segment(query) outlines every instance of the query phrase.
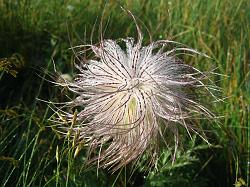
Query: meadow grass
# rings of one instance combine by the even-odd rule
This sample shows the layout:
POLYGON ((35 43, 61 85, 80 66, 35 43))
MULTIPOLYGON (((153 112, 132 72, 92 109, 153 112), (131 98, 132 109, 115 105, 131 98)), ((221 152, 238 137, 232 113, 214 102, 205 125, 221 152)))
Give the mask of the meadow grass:
POLYGON ((246 0, 235 1, 219 0, 208 1, 200 0, 184 1, 180 0, 132 1, 127 0, 119 2, 130 10, 138 19, 145 37, 145 43, 149 43, 150 35, 153 40, 162 39, 171 39, 185 44, 208 55, 213 59, 195 58, 185 58, 186 62, 202 70, 209 70, 217 67, 216 73, 227 76, 214 75, 213 79, 222 89, 221 98, 227 98, 221 103, 211 103, 211 107, 220 118, 216 122, 200 121, 205 127, 209 128, 208 137, 213 146, 209 147, 198 138, 192 140, 187 137, 181 137, 186 142, 178 152, 176 162, 172 166, 170 152, 166 149, 161 150, 161 155, 154 170, 148 171, 142 162, 147 160, 146 154, 136 168, 130 165, 115 173, 102 169, 97 172, 96 167, 84 167, 87 149, 74 145, 74 141, 69 141, 56 132, 52 123, 48 120, 52 113, 50 106, 36 98, 56 102, 65 101, 67 95, 74 97, 67 90, 59 88, 47 81, 54 70, 53 62, 59 72, 74 75, 74 53, 68 49, 72 46, 91 42, 91 34, 94 26, 93 42, 99 42, 98 25, 103 14, 104 37, 115 39, 129 36, 137 37, 134 23, 129 16, 122 11, 117 1, 101 1, 75 0, 71 1, 61 0, 54 1, 20 0, 12 1, 0 0, 0 41, 1 47, 0 56, 0 186, 135 186, 142 184, 149 186, 233 186, 249 186, 250 166, 250 129, 249 125, 250 95, 249 61, 250 57, 250 2, 246 0))

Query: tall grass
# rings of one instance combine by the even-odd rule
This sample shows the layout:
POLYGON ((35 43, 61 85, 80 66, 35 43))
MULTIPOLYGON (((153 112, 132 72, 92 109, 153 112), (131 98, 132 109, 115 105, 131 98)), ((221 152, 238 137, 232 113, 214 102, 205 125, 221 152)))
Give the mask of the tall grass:
MULTIPOLYGON (((129 36, 136 37, 134 24, 131 20, 119 7, 119 3, 115 1, 109 1, 106 6, 104 1, 66 0, 49 1, 25 0, 14 1, 0 0, 0 42, 1 46, 0 55, 0 180, 1 186, 136 186, 143 183, 147 186, 231 186, 235 184, 239 186, 249 185, 250 129, 249 125, 250 97, 250 80, 249 76, 250 40, 250 4, 248 0, 233 1, 221 0, 208 1, 200 0, 183 1, 179 0, 133 1, 128 0, 120 2, 125 6, 148 28, 142 27, 145 37, 145 43, 149 42, 148 29, 153 40, 164 38, 178 41, 209 55, 213 59, 187 58, 187 62, 203 70, 218 67, 217 72, 228 77, 215 75, 214 80, 218 86, 222 87, 221 97, 228 97, 218 104, 211 104, 217 114, 223 116, 218 121, 219 125, 208 122, 201 122, 212 130, 207 134, 214 146, 209 147, 201 142, 198 138, 193 141, 186 137, 182 138, 187 142, 177 154, 175 165, 171 165, 169 151, 163 150, 154 170, 149 172, 145 169, 145 165, 141 163, 135 168, 129 165, 125 168, 113 174, 105 170, 96 171, 95 167, 87 167, 83 165, 86 158, 86 149, 82 147, 76 147, 72 141, 67 141, 53 130, 53 123, 47 121, 52 112, 48 104, 41 102, 37 98, 59 102, 65 100, 65 95, 70 94, 65 90, 58 89, 46 80, 51 78, 47 75, 53 71, 53 63, 55 63, 58 71, 73 75, 73 65, 74 53, 67 49, 72 45, 91 42, 91 35, 94 23, 99 23, 105 4, 104 20, 105 37, 114 39, 129 36)), ((93 37, 94 42, 98 41, 98 26, 96 26, 93 37)))

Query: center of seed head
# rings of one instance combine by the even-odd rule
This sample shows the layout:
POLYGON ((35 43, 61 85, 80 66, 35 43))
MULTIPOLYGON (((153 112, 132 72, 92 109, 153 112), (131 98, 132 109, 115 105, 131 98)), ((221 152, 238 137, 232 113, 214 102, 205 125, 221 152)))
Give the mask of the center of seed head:
POLYGON ((135 89, 133 88, 138 88, 140 84, 140 82, 138 78, 134 78, 130 79, 127 83, 127 89, 130 90, 135 89))

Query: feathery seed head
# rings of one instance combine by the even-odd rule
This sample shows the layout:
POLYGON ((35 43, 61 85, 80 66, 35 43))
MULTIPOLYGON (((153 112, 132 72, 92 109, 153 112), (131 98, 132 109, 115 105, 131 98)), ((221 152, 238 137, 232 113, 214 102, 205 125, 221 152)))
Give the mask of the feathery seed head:
MULTIPOLYGON (((94 52, 97 60, 90 60, 82 62, 77 66, 80 72, 74 82, 65 81, 65 85, 72 91, 76 93, 78 97, 70 103, 74 106, 84 106, 83 110, 78 113, 76 117, 76 124, 69 128, 78 134, 79 140, 83 140, 92 150, 99 148, 99 153, 92 159, 97 161, 103 167, 111 167, 116 170, 130 162, 137 159, 146 151, 150 152, 152 155, 156 155, 158 142, 164 135, 163 129, 173 133, 175 145, 177 149, 178 143, 178 129, 181 127, 185 128, 188 134, 192 132, 197 134, 204 138, 201 129, 186 122, 200 114, 212 118, 211 112, 202 105, 199 100, 205 94, 200 90, 204 90, 209 93, 210 87, 205 84, 203 80, 207 79, 207 75, 194 68, 184 63, 175 56, 179 51, 200 54, 194 50, 182 47, 168 50, 169 46, 177 43, 170 41, 164 40, 153 42, 146 46, 142 46, 142 38, 140 32, 137 43, 132 38, 120 39, 126 45, 124 50, 117 41, 111 40, 103 40, 98 46, 90 45, 90 49, 94 52)), ((74 115, 66 113, 65 116, 68 122, 73 121, 74 115)), ((65 123, 64 119, 61 123, 65 123)))

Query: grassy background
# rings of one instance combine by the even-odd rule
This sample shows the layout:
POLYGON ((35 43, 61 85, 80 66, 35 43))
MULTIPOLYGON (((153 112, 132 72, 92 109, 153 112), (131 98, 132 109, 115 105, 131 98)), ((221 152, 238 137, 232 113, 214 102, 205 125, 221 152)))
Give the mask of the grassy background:
MULTIPOLYGON (((177 0, 134 1, 128 0, 121 2, 142 22, 146 25, 153 39, 167 39, 176 40, 211 56, 213 60, 194 58, 186 58, 187 62, 203 70, 218 67, 217 72, 229 77, 214 77, 216 84, 222 88, 222 97, 228 97, 224 102, 214 105, 215 113, 225 116, 220 119, 220 126, 205 121, 204 125, 211 126, 212 131, 209 136, 214 146, 209 147, 197 138, 192 141, 188 138, 178 153, 176 162, 172 167, 168 150, 162 150, 161 156, 156 165, 157 169, 150 172, 144 169, 143 163, 137 167, 128 166, 113 174, 105 170, 99 170, 98 175, 94 167, 90 168, 83 165, 86 158, 86 150, 82 149, 74 158, 77 148, 71 145, 75 142, 68 141, 61 137, 49 126, 53 125, 48 120, 52 112, 47 104, 36 99, 40 98, 45 100, 64 101, 67 91, 59 89, 44 79, 49 79, 48 72, 53 72, 52 59, 56 65, 58 71, 73 75, 73 64, 74 54, 68 48, 72 45, 76 45, 90 42, 91 31, 96 20, 97 24, 93 37, 94 42, 98 41, 98 27, 105 3, 104 1, 78 0, 11 0, 0 0, 0 137, 0 186, 123 186, 231 186, 235 183, 237 187, 249 185, 250 139, 249 115, 250 107, 250 81, 249 76, 250 60, 250 2, 246 0, 233 1, 225 0, 191 0, 187 1, 177 0)), ((135 26, 131 19, 119 7, 119 3, 110 0, 105 9, 103 22, 106 29, 105 37, 114 39, 129 36, 136 37, 135 26)), ((146 43, 150 41, 146 29, 142 25, 146 43)))

